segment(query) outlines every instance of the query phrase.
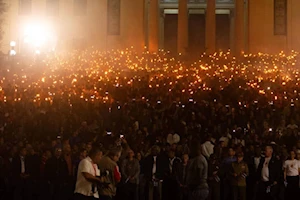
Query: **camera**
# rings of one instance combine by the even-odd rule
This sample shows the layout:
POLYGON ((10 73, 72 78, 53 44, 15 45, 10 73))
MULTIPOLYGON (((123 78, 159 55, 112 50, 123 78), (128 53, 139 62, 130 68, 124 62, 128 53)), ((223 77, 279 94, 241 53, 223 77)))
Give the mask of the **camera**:
POLYGON ((110 175, 108 174, 110 174, 108 170, 106 170, 102 172, 101 173, 99 177, 105 177, 110 175))

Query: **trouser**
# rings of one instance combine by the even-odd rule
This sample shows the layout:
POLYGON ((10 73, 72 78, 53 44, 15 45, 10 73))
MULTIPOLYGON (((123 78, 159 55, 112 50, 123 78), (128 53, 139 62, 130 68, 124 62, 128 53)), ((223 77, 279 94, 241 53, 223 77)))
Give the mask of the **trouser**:
POLYGON ((287 176, 287 186, 285 194, 286 199, 293 199, 293 197, 295 197, 299 195, 299 176, 287 176))
POLYGON ((151 181, 146 184, 146 200, 162 200, 162 182, 155 182, 151 181))
POLYGON ((232 189, 231 182, 228 180, 224 180, 222 183, 222 190, 223 190, 222 192, 223 200, 231 200, 233 198, 232 195, 232 189))
POLYGON ((75 193, 74 196, 74 200, 95 200, 97 199, 92 196, 85 196, 81 194, 77 193, 75 193))
POLYGON ((221 190, 220 185, 220 183, 218 182, 213 182, 209 183, 209 195, 208 200, 220 200, 220 195, 221 197, 220 192, 221 194, 220 188, 221 190))
POLYGON ((99 200, 112 200, 113 198, 109 196, 105 196, 101 195, 99 196, 99 200))
POLYGON ((27 179, 18 179, 15 183, 14 188, 13 199, 16 200, 23 200, 32 199, 32 184, 31 180, 27 179))
POLYGON ((271 186, 273 184, 269 182, 266 182, 260 181, 258 184, 257 200, 276 200, 279 195, 280 189, 280 188, 279 184, 278 184, 271 186), (270 187, 270 190, 268 190, 268 187, 270 187))
POLYGON ((131 183, 126 183, 123 188, 123 191, 122 192, 124 196, 123 195, 122 200, 136 200, 137 198, 137 184, 131 183))
POLYGON ((177 181, 173 179, 166 179, 168 180, 164 180, 162 187, 162 199, 165 200, 179 200, 180 198, 180 189, 177 181))
POLYGON ((193 189, 189 191, 189 200, 206 200, 209 194, 209 189, 193 189))
POLYGON ((235 186, 231 187, 233 188, 233 200, 239 200, 237 199, 242 200, 246 200, 246 186, 235 186))

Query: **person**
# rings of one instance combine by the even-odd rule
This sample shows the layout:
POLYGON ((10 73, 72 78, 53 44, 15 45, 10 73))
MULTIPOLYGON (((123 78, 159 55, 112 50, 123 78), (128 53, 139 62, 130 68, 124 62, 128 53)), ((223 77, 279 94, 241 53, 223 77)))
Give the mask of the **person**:
POLYGON ((27 151, 25 147, 21 147, 21 148, 18 155, 12 159, 12 172, 13 182, 15 189, 13 195, 13 199, 16 200, 27 199, 31 199, 32 197, 31 189, 30 185, 31 185, 29 170, 30 171, 27 159, 27 151))
POLYGON ((221 173, 222 179, 221 186, 223 190, 223 195, 222 195, 224 200, 228 200, 233 198, 231 180, 230 182, 231 176, 230 171, 233 163, 237 161, 236 155, 236 151, 232 148, 229 148, 228 151, 228 155, 223 161, 221 164, 220 175, 221 173))
POLYGON ((284 172, 284 180, 286 184, 286 199, 293 199, 293 197, 298 195, 299 185, 299 173, 300 167, 299 162, 295 159, 296 155, 297 154, 293 151, 291 151, 290 154, 290 158, 284 162, 283 166, 284 172))
POLYGON ((280 188, 279 183, 282 177, 282 167, 281 163, 273 154, 273 147, 269 145, 265 147, 265 157, 260 159, 260 164, 259 164, 257 172, 258 190, 257 198, 260 200, 273 200, 277 198, 278 194, 280 188))
POLYGON ((79 164, 77 175, 77 179, 74 193, 74 199, 77 200, 87 200, 98 199, 99 197, 98 191, 97 188, 97 184, 100 184, 104 181, 100 178, 97 177, 100 176, 100 171, 97 164, 99 163, 102 157, 103 153, 103 152, 100 148, 96 147, 92 147, 92 148, 89 153, 89 156, 83 159, 79 164))
POLYGON ((190 160, 187 175, 187 183, 189 191, 189 200, 204 200, 208 197, 209 193, 209 189, 207 181, 208 171, 208 164, 205 157, 202 154, 202 149, 200 144, 196 144, 192 145, 193 149, 191 151, 192 156, 195 156, 190 160))
POLYGON ((129 149, 127 158, 122 162, 121 168, 121 172, 124 185, 123 190, 124 188, 124 195, 122 199, 127 200, 136 200, 137 198, 137 187, 139 183, 139 179, 140 169, 139 161, 133 156, 135 155, 133 150, 130 150, 129 149))
POLYGON ((113 148, 108 152, 107 156, 104 156, 99 163, 99 167, 102 172, 107 172, 107 175, 103 177, 104 179, 103 181, 109 185, 99 188, 99 196, 101 200, 112 200, 113 198, 116 194, 116 189, 117 185, 121 180, 121 175, 117 162, 119 161, 121 154, 121 150, 118 148, 113 148))
POLYGON ((203 152, 202 154, 208 159, 209 159, 210 155, 214 153, 214 142, 213 144, 214 139, 210 136, 209 135, 207 139, 202 145, 202 152, 203 152))
POLYGON ((232 167, 231 174, 232 176, 231 183, 233 190, 233 200, 238 200, 238 199, 242 200, 246 200, 246 178, 249 174, 248 166, 246 162, 243 161, 244 156, 245 155, 241 152, 237 154, 237 161, 232 163, 232 167))
POLYGON ((47 161, 45 168, 45 177, 50 185, 51 187, 51 199, 59 200, 65 198, 65 188, 68 178, 68 169, 67 164, 62 155, 62 149, 59 147, 55 149, 55 151, 54 156, 47 161))
POLYGON ((179 190, 179 186, 178 182, 176 178, 176 172, 179 170, 177 170, 181 162, 181 159, 175 156, 175 151, 172 149, 171 148, 168 152, 169 162, 169 167, 166 174, 166 177, 163 184, 163 199, 170 200, 179 200, 180 196, 179 190))
POLYGON ((180 200, 188 199, 188 192, 186 182, 186 178, 188 166, 189 156, 186 152, 182 157, 182 161, 178 166, 175 173, 176 173, 176 178, 180 188, 180 200))
POLYGON ((219 174, 220 176, 219 170, 220 172, 220 163, 217 155, 216 154, 212 154, 208 162, 208 175, 209 193, 209 200, 220 200, 221 186, 220 179, 219 174))
POLYGON ((144 173, 146 182, 145 193, 146 200, 155 199, 161 199, 162 195, 162 183, 165 178, 165 173, 169 168, 168 159, 160 153, 161 150, 159 146, 155 145, 151 147, 151 155, 147 156, 144 161, 143 166, 144 164, 144 173))

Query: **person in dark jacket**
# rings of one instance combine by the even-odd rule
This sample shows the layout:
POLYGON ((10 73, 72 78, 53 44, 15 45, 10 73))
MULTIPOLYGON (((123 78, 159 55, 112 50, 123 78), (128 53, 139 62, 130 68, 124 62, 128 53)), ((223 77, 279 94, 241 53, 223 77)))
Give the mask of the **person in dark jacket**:
POLYGON ((169 150, 168 154, 169 162, 169 167, 167 170, 166 178, 165 179, 163 185, 163 199, 170 200, 179 200, 180 197, 179 192, 179 185, 177 180, 176 177, 177 168, 178 168, 181 162, 181 159, 175 156, 175 151, 173 150, 169 150))
POLYGON ((47 161, 45 168, 45 177, 50 185, 52 186, 51 191, 51 199, 56 200, 64 199, 64 188, 68 179, 68 169, 67 164, 65 160, 62 156, 62 149, 60 148, 56 148, 55 151, 54 156, 47 161))
POLYGON ((12 163, 12 176, 14 188, 14 195, 13 199, 16 200, 27 199, 31 199, 31 184, 29 170, 30 172, 29 164, 26 158, 27 154, 27 151, 25 147, 22 147, 19 152, 17 156, 13 158, 12 163))
POLYGON ((221 191, 220 184, 221 186, 220 177, 220 163, 216 154, 212 154, 208 162, 208 177, 209 191, 210 189, 209 196, 208 200, 220 200, 220 195, 221 191))
POLYGON ((260 163, 258 167, 257 174, 258 187, 258 191, 257 198, 260 200, 273 200, 277 198, 280 186, 280 184, 283 178, 282 164, 281 163, 273 154, 273 147, 271 146, 266 146, 265 149, 265 157, 261 158, 260 163))
POLYGON ((160 148, 156 145, 152 147, 151 151, 151 155, 145 158, 143 165, 144 165, 144 173, 146 181, 146 187, 145 192, 146 200, 151 199, 152 199, 156 200, 161 199, 162 191, 162 183, 165 178, 169 167, 168 163, 168 159, 164 156, 160 154, 160 148))
POLYGON ((188 166, 189 156, 188 154, 184 154, 182 157, 182 162, 180 163, 179 164, 176 170, 176 177, 178 184, 180 188, 180 194, 179 196, 180 200, 188 199, 188 190, 186 180, 188 166))

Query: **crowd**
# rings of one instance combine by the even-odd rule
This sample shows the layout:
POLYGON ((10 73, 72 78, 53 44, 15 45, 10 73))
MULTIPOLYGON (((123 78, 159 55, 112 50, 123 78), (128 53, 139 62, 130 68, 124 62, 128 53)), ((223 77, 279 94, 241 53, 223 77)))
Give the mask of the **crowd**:
POLYGON ((300 159, 300 134, 299 95, 300 69, 297 63, 298 53, 272 55, 268 54, 249 54, 236 58, 229 52, 219 52, 212 55, 203 54, 197 59, 191 59, 180 55, 173 57, 167 52, 161 51, 157 53, 137 52, 132 49, 101 52, 94 49, 38 58, 32 63, 14 63, 8 68, 2 66, 0 74, 0 199, 74 199, 74 193, 80 193, 77 183, 84 179, 93 179, 76 172, 83 170, 82 160, 96 159, 100 172, 94 172, 105 180, 96 190, 92 184, 92 189, 99 191, 100 199, 172 200, 191 199, 228 200, 292 199, 300 194, 299 181, 300 159))

